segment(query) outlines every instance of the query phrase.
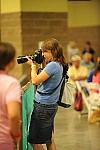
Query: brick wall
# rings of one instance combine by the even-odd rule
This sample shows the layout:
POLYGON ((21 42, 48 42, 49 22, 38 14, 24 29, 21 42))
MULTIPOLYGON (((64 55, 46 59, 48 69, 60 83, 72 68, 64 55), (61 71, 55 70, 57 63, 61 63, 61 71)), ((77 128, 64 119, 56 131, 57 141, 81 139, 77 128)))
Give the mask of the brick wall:
POLYGON ((1 9, 0 11, 0 42, 1 40, 1 9))
POLYGON ((80 50, 82 50, 84 46, 84 44, 87 40, 91 41, 91 43, 96 52, 97 55, 100 55, 100 41, 99 43, 100 35, 100 26, 95 26, 93 27, 82 27, 72 28, 68 28, 68 36, 67 41, 73 40, 77 41, 79 46, 80 50))
MULTIPOLYGON (((23 12, 19 13, 15 13, 3 14, 1 16, 1 40, 4 41, 8 41, 14 44, 17 49, 17 55, 34 53, 34 49, 35 51, 38 47, 38 42, 52 37, 58 39, 62 44, 64 48, 65 53, 66 55, 66 47, 67 43, 71 40, 74 40, 78 42, 79 48, 82 49, 86 40, 90 40, 92 44, 98 55, 100 55, 100 49, 99 51, 100 45, 100 41, 99 43, 100 35, 100 26, 95 27, 84 27, 70 28, 66 25, 68 24, 67 22, 68 14, 66 13, 49 13, 41 12, 43 13, 37 12, 23 12)), ((21 76, 22 72, 22 66, 23 66, 23 70, 25 74, 27 72, 30 76, 29 72, 30 72, 29 66, 28 68, 26 64, 25 65, 16 65, 15 69, 13 70, 13 74, 19 78, 21 76)))
POLYGON ((23 48, 27 49, 36 49, 38 45, 38 41, 41 41, 52 37, 56 38, 62 42, 60 43, 64 43, 66 42, 67 34, 66 35, 67 29, 67 13, 39 13, 37 12, 31 13, 27 12, 29 13, 22 13, 22 34, 23 48))
MULTIPOLYGON (((19 13, 10 13, 6 14, 1 14, 1 41, 8 42, 10 42, 16 47, 17 51, 17 55, 19 55, 23 52, 21 51, 22 49, 21 31, 21 16, 20 18, 21 14, 19 13)), ((15 77, 20 78, 20 77, 22 74, 22 67, 23 66, 19 65, 16 64, 15 68, 11 71, 11 75, 12 73, 15 77)))
MULTIPOLYGON (((38 48, 38 42, 41 41, 45 40, 52 37, 57 39, 65 46, 66 44, 67 34, 67 13, 46 13, 32 12, 34 13, 27 12, 23 12, 21 17, 22 19, 22 37, 23 49, 25 54, 34 53, 34 50, 38 48)), ((28 67, 25 64, 24 66, 24 69, 25 73, 28 67)))

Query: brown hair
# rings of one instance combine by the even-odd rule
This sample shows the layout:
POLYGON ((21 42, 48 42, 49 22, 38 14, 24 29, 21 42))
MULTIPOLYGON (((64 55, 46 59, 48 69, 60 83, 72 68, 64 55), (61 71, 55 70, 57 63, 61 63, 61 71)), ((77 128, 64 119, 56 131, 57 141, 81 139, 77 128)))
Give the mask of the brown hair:
POLYGON ((63 53, 63 49, 61 45, 59 44, 58 40, 54 39, 55 38, 50 38, 52 39, 49 39, 43 42, 42 49, 43 51, 48 50, 50 50, 53 56, 54 61, 60 62, 61 64, 65 64, 66 63, 65 60, 63 53))
POLYGON ((14 59, 16 52, 15 48, 11 45, 13 44, 2 42, 0 42, 0 70, 4 70, 7 65, 14 59))

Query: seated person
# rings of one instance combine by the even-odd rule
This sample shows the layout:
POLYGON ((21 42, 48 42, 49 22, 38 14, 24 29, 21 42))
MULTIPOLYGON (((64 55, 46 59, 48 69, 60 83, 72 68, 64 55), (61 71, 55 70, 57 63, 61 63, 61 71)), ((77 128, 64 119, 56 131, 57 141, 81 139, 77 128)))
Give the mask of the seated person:
MULTIPOLYGON (((95 69, 92 70, 92 72, 91 70, 87 79, 87 82, 92 82, 92 79, 95 72, 95 69)), ((97 60, 96 69, 98 65, 98 64, 100 61, 100 57, 98 57, 97 60)))
POLYGON ((85 53, 90 53, 92 57, 91 56, 91 61, 94 62, 94 60, 95 50, 92 48, 91 43, 90 41, 86 41, 84 48, 82 51, 83 56, 85 53))
POLYGON ((88 71, 86 67, 80 65, 81 59, 81 57, 77 55, 73 56, 71 60, 72 62, 72 66, 70 66, 68 70, 69 82, 74 83, 76 82, 74 81, 77 81, 86 80, 88 73, 88 71))
POLYGON ((93 74, 92 82, 97 83, 100 85, 100 61, 99 61, 94 71, 94 76, 93 74))
POLYGON ((92 82, 92 79, 94 74, 94 70, 90 71, 90 72, 87 78, 87 82, 92 82))
POLYGON ((80 51, 78 47, 77 48, 77 43, 74 41, 70 41, 67 47, 67 52, 68 62, 72 61, 71 60, 71 57, 75 55, 80 55, 80 51))
POLYGON ((91 60, 92 56, 90 53, 85 53, 83 56, 83 60, 81 62, 81 66, 83 66, 87 67, 88 71, 88 76, 90 72, 90 71, 94 69, 95 65, 91 60))
POLYGON ((92 90, 91 88, 91 90, 94 95, 92 95, 90 100, 94 101, 92 100, 94 100, 95 108, 96 109, 92 112, 90 117, 89 120, 90 123, 95 123, 99 121, 100 123, 100 106, 99 108, 100 104, 100 101, 99 96, 100 98, 99 94, 100 96, 100 58, 99 60, 96 67, 94 71, 94 76, 93 74, 92 82, 96 84, 94 86, 92 90))

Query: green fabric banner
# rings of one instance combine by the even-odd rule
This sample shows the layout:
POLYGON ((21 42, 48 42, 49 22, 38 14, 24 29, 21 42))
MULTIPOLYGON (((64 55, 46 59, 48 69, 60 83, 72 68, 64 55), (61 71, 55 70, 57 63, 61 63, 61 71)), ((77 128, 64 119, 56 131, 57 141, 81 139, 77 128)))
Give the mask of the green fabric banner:
POLYGON ((30 122, 31 115, 34 105, 33 101, 34 99, 34 88, 33 84, 29 83, 24 87, 22 95, 22 150, 33 150, 32 146, 27 142, 28 130, 30 122))

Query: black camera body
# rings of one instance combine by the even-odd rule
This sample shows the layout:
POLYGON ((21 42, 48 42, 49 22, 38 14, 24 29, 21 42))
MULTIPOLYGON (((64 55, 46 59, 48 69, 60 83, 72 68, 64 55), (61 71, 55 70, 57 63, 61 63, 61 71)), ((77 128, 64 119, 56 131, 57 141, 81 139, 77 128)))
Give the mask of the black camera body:
MULTIPOLYGON (((41 49, 38 50, 37 51, 36 49, 35 54, 27 56, 34 62, 35 60, 36 63, 41 64, 43 62, 44 58, 44 55, 43 57, 42 53, 41 49)), ((26 56, 18 56, 17 59, 17 63, 20 64, 27 62, 28 60, 26 56)))

